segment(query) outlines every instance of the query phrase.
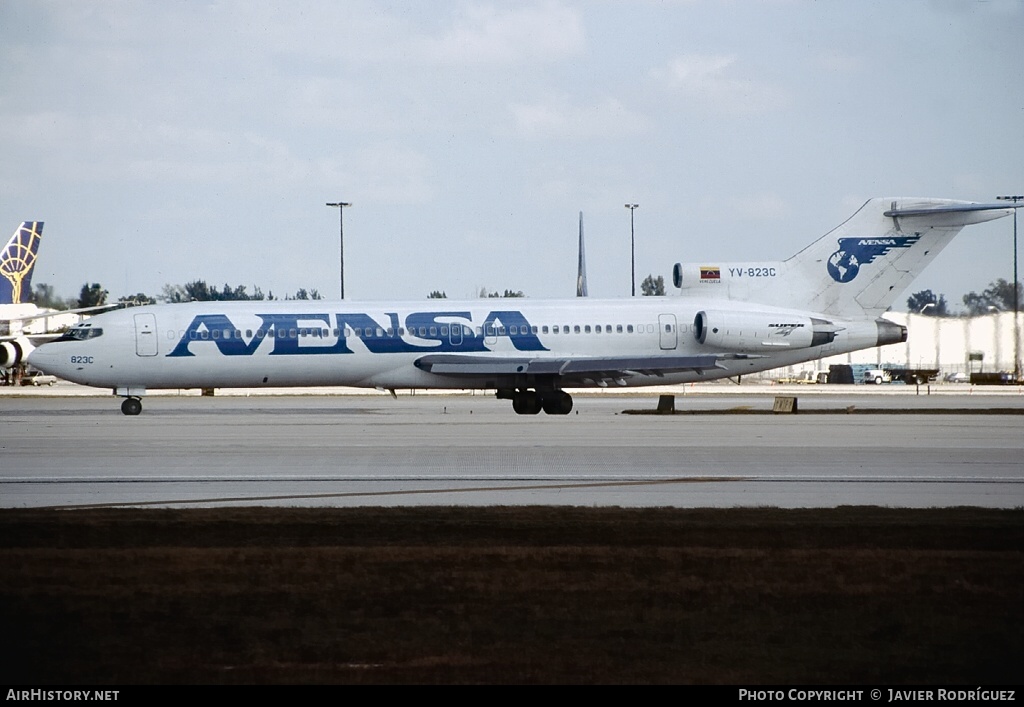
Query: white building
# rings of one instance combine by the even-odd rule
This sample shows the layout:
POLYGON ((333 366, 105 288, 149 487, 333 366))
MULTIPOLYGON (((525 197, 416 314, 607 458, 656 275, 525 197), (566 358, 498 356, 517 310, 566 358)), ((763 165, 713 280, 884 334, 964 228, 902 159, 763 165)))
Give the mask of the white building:
POLYGON ((990 315, 970 317, 934 317, 890 311, 884 318, 907 327, 909 339, 903 344, 880 347, 827 358, 821 360, 765 373, 767 378, 796 377, 810 374, 817 370, 827 370, 831 364, 853 364, 894 365, 918 368, 939 368, 941 376, 956 372, 1013 372, 1020 369, 1019 364, 1015 369, 1015 358, 1019 361, 1022 344, 1021 332, 1024 314, 1018 314, 1018 327, 1014 327, 1014 312, 994 312, 990 315))

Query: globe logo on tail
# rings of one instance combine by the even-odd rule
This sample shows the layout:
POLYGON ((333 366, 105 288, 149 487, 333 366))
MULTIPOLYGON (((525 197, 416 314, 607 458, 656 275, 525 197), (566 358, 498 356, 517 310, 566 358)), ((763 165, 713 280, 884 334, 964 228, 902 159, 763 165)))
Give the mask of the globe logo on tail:
POLYGON ((838 240, 839 248, 829 258, 827 262, 827 269, 830 275, 836 282, 847 283, 853 280, 859 272, 861 267, 872 262, 877 258, 887 254, 894 249, 906 249, 915 244, 921 238, 920 233, 910 236, 891 236, 876 238, 842 238, 838 240))

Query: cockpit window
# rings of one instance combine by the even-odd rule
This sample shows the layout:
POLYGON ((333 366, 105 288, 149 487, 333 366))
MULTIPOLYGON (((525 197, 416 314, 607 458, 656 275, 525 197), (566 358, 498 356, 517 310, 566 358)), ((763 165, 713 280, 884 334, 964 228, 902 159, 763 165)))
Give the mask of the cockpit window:
POLYGON ((103 328, 88 326, 77 326, 66 331, 57 341, 84 341, 102 336, 103 332, 103 328))

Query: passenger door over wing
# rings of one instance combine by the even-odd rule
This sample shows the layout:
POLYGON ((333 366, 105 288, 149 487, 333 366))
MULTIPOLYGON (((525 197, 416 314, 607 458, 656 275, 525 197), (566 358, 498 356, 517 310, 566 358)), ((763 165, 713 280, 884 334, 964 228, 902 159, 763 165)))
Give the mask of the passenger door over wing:
POLYGON ((660 348, 663 350, 674 350, 677 346, 677 329, 676 318, 674 314, 659 314, 660 348))

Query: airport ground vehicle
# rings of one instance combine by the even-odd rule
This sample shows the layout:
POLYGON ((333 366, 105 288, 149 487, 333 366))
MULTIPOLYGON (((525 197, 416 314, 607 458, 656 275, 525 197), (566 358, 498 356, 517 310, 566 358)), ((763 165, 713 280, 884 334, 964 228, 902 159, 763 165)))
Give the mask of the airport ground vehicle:
POLYGON ((920 385, 936 381, 940 370, 936 368, 918 368, 885 366, 879 368, 869 369, 864 372, 864 383, 878 384, 896 382, 902 382, 909 385, 913 384, 920 385))
POLYGON ((1016 385, 1019 383, 1014 378, 1013 372, 972 372, 970 375, 970 383, 973 385, 1016 385))
POLYGON ((27 370, 21 378, 21 385, 26 386, 30 385, 35 386, 45 385, 50 386, 54 385, 57 381, 57 377, 35 370, 27 370))

